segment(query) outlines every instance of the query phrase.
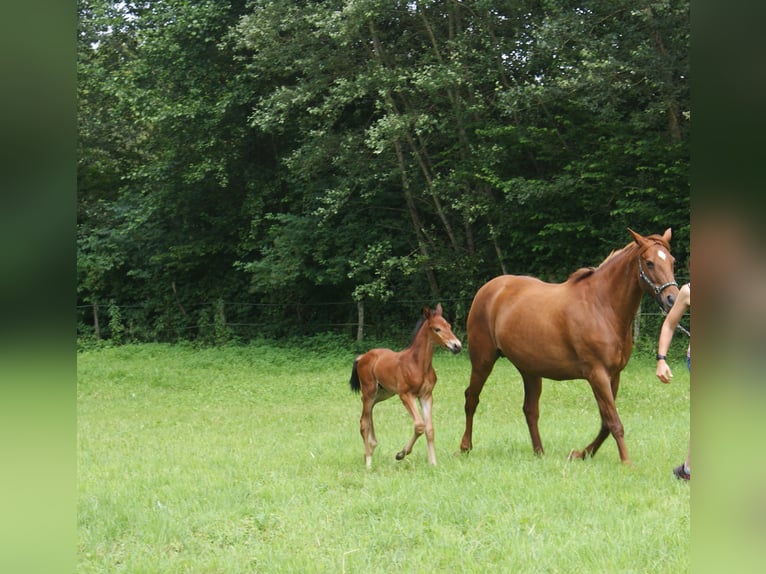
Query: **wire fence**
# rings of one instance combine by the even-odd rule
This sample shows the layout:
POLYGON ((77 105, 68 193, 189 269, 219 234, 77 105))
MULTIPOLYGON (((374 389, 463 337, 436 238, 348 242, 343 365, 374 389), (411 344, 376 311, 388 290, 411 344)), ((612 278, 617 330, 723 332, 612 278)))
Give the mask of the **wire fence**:
MULTIPOLYGON (((115 301, 77 305, 77 335, 79 341, 110 340, 117 343, 154 341, 171 342, 194 340, 214 344, 263 338, 274 339, 327 335, 357 340, 407 340, 424 306, 434 305, 433 301, 422 299, 409 299, 365 302, 360 312, 359 303, 354 301, 332 302, 294 302, 272 303, 218 300, 187 304, 172 303, 120 304, 115 301)), ((633 323, 633 335, 635 341, 649 340, 655 345, 665 314, 650 299, 644 298, 633 323)), ((465 325, 472 298, 439 299, 456 334, 462 339, 465 335, 465 325)))

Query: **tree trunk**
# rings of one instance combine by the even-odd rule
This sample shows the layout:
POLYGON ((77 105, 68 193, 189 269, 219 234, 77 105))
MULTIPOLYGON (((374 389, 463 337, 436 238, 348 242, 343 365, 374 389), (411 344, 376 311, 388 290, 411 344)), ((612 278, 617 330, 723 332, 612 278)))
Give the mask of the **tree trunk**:
POLYGON ((418 214, 415 202, 409 186, 409 181, 406 174, 406 169, 403 153, 398 139, 394 142, 397 158, 399 162, 402 180, 402 184, 406 203, 418 242, 419 250, 421 254, 426 260, 425 271, 431 290, 433 296, 438 298, 439 289, 434 272, 429 263, 430 257, 423 230, 423 225, 418 214))
MULTIPOLYGON (((424 231, 410 187, 407 175, 406 164, 400 139, 397 135, 393 142, 402 180, 402 186, 406 204, 414 230, 418 245, 419 251, 426 261, 425 271, 433 296, 438 297, 439 290, 435 274, 430 263, 430 254, 427 247, 427 237, 424 231)), ((383 55, 383 50, 373 22, 371 20, 368 25, 373 43, 374 53, 381 68, 385 67, 385 61, 383 55)), ((401 115, 397 108, 390 90, 386 90, 385 99, 389 112, 397 116, 401 115)))

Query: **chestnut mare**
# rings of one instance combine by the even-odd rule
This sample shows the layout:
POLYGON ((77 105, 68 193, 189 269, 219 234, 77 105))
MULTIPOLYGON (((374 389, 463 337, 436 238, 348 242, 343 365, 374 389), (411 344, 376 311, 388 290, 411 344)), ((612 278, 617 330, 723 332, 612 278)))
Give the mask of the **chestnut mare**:
POLYGON ((594 455, 610 433, 615 438, 622 463, 630 463, 624 440, 624 430, 615 406, 621 372, 630 358, 633 343, 631 325, 645 291, 667 312, 678 294, 678 286, 674 278, 674 259, 669 250, 671 230, 667 229, 663 235, 642 236, 629 229, 634 240, 622 249, 612 252, 598 267, 576 270, 564 283, 551 284, 532 277, 505 275, 494 278, 481 287, 475 296, 467 320, 467 338, 472 370, 469 385, 465 392, 466 427, 461 444, 461 451, 471 451, 473 419, 482 389, 499 356, 506 356, 520 373, 524 384, 524 411, 535 454, 544 452, 538 428, 539 406, 543 377, 555 380, 588 379, 600 411, 601 427, 594 441, 581 451, 571 450, 569 458, 583 459, 594 455))
POLYGON ((350 381, 351 390, 361 392, 362 412, 360 423, 360 432, 364 443, 366 468, 371 468, 372 456, 377 444, 373 422, 373 409, 376 404, 398 394, 404 405, 414 420, 414 435, 395 458, 400 460, 410 453, 416 440, 425 432, 427 441, 429 462, 435 466, 434 433, 432 418, 432 392, 437 380, 432 364, 434 344, 442 346, 454 353, 459 353, 463 345, 453 333, 450 324, 442 316, 442 307, 439 303, 434 311, 424 306, 422 317, 415 328, 416 332, 409 347, 399 352, 383 348, 377 348, 357 357, 353 365, 350 381), (422 419, 415 403, 416 397, 424 414, 422 419))

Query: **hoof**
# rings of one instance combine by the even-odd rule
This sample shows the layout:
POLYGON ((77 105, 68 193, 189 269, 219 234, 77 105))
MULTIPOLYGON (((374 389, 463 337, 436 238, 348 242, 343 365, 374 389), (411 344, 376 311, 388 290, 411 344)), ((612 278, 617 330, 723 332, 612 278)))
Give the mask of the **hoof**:
POLYGON ((573 449, 569 454, 567 458, 569 460, 583 460, 585 459, 585 455, 584 451, 578 451, 573 449))
POLYGON ((396 460, 401 460, 405 457, 406 453, 404 451, 400 451, 395 455, 396 460))

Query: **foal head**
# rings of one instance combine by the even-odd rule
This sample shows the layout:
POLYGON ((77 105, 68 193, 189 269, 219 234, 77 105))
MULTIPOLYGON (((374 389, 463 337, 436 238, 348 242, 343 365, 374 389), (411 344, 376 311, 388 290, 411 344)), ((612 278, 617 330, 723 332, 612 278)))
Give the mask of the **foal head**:
POLYGON ((460 340, 456 337, 452 331, 451 326, 443 317, 441 304, 437 304, 436 308, 432 310, 426 306, 423 310, 423 315, 424 327, 427 331, 429 338, 436 344, 445 347, 454 354, 459 353, 462 348, 460 340))
POLYGON ((644 237, 632 230, 628 229, 639 249, 638 261, 640 282, 643 289, 647 294, 651 295, 666 312, 670 310, 678 294, 678 285, 674 277, 674 266, 675 258, 671 255, 669 245, 671 237, 671 230, 669 227, 663 235, 652 235, 644 237))

